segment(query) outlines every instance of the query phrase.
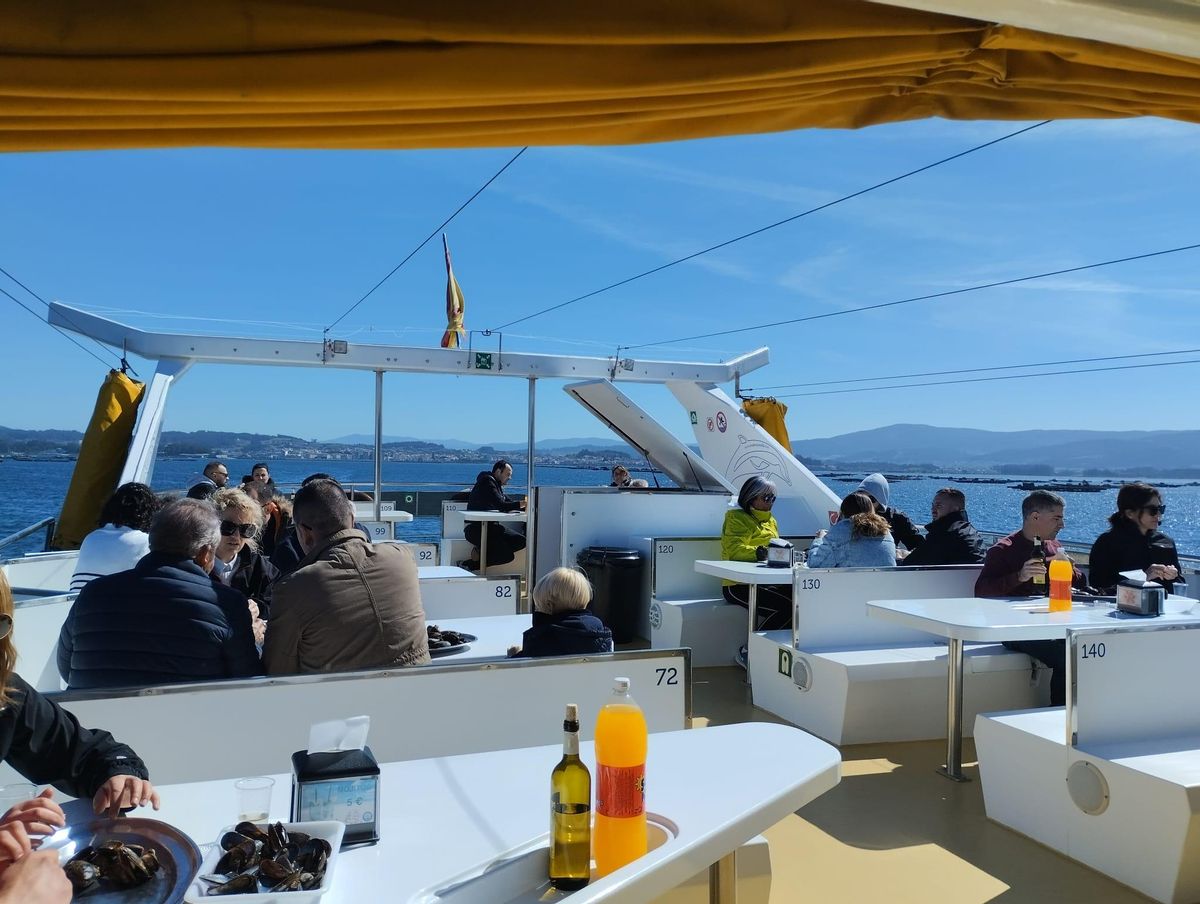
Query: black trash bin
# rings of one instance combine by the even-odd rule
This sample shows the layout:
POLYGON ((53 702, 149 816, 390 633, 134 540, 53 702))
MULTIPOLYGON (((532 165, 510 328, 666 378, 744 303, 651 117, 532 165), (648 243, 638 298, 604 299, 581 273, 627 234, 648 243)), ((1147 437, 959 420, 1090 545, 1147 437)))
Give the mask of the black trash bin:
POLYGON ((578 564, 583 568, 594 589, 592 608, 595 614, 611 629, 615 643, 627 643, 632 641, 637 633, 639 608, 642 591, 643 558, 637 550, 624 548, 596 546, 583 549, 577 557, 578 564))

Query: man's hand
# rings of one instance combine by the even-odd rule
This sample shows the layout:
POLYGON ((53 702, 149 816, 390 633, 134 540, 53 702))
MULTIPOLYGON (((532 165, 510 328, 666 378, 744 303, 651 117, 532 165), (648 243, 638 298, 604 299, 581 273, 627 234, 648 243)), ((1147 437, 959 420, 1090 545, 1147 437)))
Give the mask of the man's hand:
POLYGON ((1147 579, 1154 581, 1174 581, 1179 577, 1178 569, 1173 566, 1157 564, 1152 564, 1146 570, 1147 579))
POLYGON ((761 562, 766 561, 768 557, 768 551, 766 546, 757 546, 755 549, 755 555, 756 561, 761 562))
POLYGON ((72 886, 58 862, 58 854, 55 850, 28 854, 6 868, 0 876, 0 904, 68 904, 71 900, 73 892, 72 886))
POLYGON ((252 621, 259 619, 260 613, 259 607, 256 601, 252 599, 248 599, 248 606, 252 621))
POLYGON ((1047 573, 1047 567, 1044 561, 1037 559, 1031 559, 1026 561, 1018 573, 1019 582, 1023 583, 1031 580, 1038 575, 1045 576, 1047 573))
POLYGON ((131 775, 115 775, 108 779, 96 793, 93 799, 93 811, 99 815, 106 813, 111 819, 119 816, 121 810, 151 804, 155 810, 159 810, 160 802, 158 793, 150 782, 131 775))
POLYGON ((50 836, 59 828, 65 825, 65 815, 57 803, 53 801, 53 789, 47 787, 34 799, 18 803, 9 809, 0 819, 0 827, 17 822, 23 824, 27 834, 33 838, 32 842, 35 847, 41 842, 34 836, 50 836))
POLYGON ((256 645, 261 646, 265 643, 265 638, 267 623, 263 620, 259 618, 255 618, 252 623, 252 629, 254 638, 256 645))

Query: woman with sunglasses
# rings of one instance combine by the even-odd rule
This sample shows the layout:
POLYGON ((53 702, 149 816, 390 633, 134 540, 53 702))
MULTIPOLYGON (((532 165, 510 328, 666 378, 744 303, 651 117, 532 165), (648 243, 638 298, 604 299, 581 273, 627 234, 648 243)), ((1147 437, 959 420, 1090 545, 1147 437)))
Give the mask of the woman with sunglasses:
MULTIPOLYGON (((72 715, 34 689, 13 671, 18 655, 12 638, 14 599, 4 572, 0 569, 0 758, 32 783, 53 785, 70 796, 92 799, 94 812, 116 818, 122 810, 150 804, 157 810, 160 798, 150 781, 146 766, 133 750, 104 731, 84 729, 72 715)), ((27 884, 19 875, 34 869, 33 861, 19 870, 13 865, 27 858, 43 839, 65 824, 64 814, 47 788, 35 798, 14 805, 0 816, 0 892, 8 891, 8 885, 22 886, 26 894, 0 895, 0 901, 58 900, 52 896, 42 899, 32 895, 35 884, 27 884), (18 876, 10 882, 10 873, 18 876)))
POLYGON ((272 595, 272 585, 280 573, 260 551, 256 541, 263 527, 264 515, 262 507, 242 490, 226 488, 216 492, 212 498, 221 518, 221 539, 216 549, 213 578, 243 593, 252 603, 251 612, 255 622, 256 636, 263 632, 257 622, 269 618, 272 595))
POLYGON ((1162 583, 1170 593, 1180 576, 1180 565, 1174 540, 1159 530, 1166 508, 1159 491, 1146 483, 1135 482, 1123 485, 1118 492, 1116 512, 1109 517, 1110 529, 1099 536, 1093 545, 1089 561, 1089 583, 1107 595, 1115 594, 1121 571, 1144 570, 1148 579, 1162 583))
MULTIPOLYGON (((776 496, 776 488, 773 483, 759 476, 752 476, 745 481, 738 496, 737 508, 731 508, 725 515, 721 537, 722 557, 727 560, 752 562, 765 560, 769 540, 780 537, 778 525, 771 512, 776 496)), ((758 623, 754 630, 772 630, 790 628, 792 621, 792 606, 791 585, 763 585, 758 588, 756 611, 758 623)), ((749 585, 723 581, 723 597, 728 602, 748 609, 749 585)), ((746 649, 743 645, 735 660, 744 667, 746 649)))

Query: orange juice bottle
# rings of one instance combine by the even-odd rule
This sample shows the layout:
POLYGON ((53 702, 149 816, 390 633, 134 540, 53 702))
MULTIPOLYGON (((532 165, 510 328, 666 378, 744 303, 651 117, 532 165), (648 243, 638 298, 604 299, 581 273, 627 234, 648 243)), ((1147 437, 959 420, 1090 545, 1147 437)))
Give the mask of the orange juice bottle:
POLYGON ((629 694, 629 678, 615 678, 612 699, 600 710, 595 731, 596 781, 595 823, 592 834, 593 852, 598 876, 604 876, 647 853, 647 830, 645 810, 645 765, 647 749, 647 727, 643 713, 629 694))
POLYGON ((1072 562, 1057 558, 1051 560, 1048 567, 1049 571, 1050 587, 1049 594, 1050 598, 1049 607, 1050 611, 1069 611, 1071 607, 1071 586, 1073 574, 1072 562))

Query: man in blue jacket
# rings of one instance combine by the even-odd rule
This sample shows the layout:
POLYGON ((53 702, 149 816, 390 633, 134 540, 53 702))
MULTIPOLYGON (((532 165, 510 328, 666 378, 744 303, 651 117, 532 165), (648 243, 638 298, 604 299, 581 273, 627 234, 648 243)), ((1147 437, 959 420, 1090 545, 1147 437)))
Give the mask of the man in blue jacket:
POLYGON ((220 534, 220 519, 213 505, 201 500, 181 499, 167 505, 156 515, 149 532, 150 552, 132 569, 92 580, 79 594, 61 630, 57 658, 60 673, 71 689, 128 687, 262 675, 247 599, 242 593, 214 581, 210 575, 220 534))

